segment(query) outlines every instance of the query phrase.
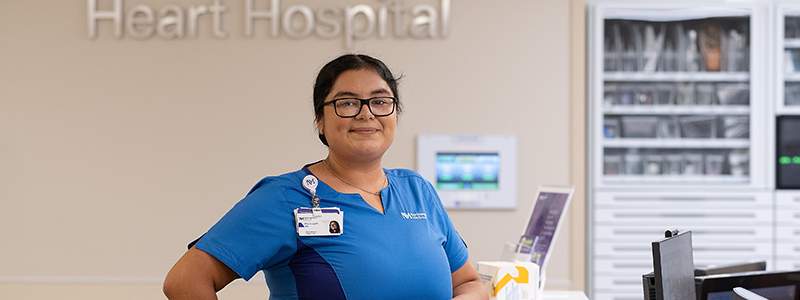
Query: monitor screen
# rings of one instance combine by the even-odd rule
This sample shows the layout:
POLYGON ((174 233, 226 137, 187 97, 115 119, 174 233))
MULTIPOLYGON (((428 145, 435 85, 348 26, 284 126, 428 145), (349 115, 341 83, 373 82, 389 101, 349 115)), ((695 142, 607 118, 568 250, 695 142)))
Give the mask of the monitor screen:
POLYGON ((790 116, 780 116, 777 118, 776 155, 776 187, 779 189, 800 189, 800 116, 790 116))
POLYGON ((697 300, 729 300, 733 299, 733 289, 737 287, 742 287, 765 298, 772 300, 796 300, 800 299, 800 294, 798 294, 798 287, 800 287, 800 271, 756 271, 752 272, 746 272, 700 276, 696 277, 696 285, 698 294, 697 300))
POLYGON ((499 182, 500 157, 498 153, 436 153, 435 169, 436 175, 436 186, 438 190, 499 190, 499 182))
MULTIPOLYGON (((792 285, 785 285, 781 286, 770 287, 760 288, 752 288, 748 289, 748 290, 770 300, 795 300, 796 286, 792 285)), ((723 291, 721 292, 708 293, 707 300, 733 300, 733 291, 723 291)))

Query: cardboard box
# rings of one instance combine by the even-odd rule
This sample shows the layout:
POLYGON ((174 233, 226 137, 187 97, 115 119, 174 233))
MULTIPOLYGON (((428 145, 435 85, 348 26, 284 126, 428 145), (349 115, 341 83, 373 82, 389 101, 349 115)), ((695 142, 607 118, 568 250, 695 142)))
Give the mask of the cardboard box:
POLYGON ((529 262, 504 262, 478 262, 478 272, 489 294, 491 300, 536 300, 539 289, 539 265, 529 262))

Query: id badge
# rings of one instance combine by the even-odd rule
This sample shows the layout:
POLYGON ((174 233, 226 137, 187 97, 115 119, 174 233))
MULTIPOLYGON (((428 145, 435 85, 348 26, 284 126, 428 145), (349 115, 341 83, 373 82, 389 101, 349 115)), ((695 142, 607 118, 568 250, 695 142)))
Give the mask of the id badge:
POLYGON ((322 208, 310 208, 302 207, 294 210, 295 222, 297 233, 301 236, 337 236, 342 234, 343 230, 343 212, 338 207, 322 208))

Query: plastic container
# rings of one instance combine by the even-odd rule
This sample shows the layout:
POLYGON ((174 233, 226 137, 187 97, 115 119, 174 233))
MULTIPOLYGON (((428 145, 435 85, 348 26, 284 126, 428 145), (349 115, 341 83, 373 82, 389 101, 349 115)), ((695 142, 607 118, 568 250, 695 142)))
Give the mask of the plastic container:
POLYGON ((676 94, 675 105, 695 105, 695 83, 676 83, 676 94))
POLYGON ((723 134, 725 138, 748 138, 749 136, 750 125, 749 122, 749 117, 745 116, 722 116, 723 128, 723 134))
POLYGON ((622 174, 623 170, 623 165, 622 156, 617 154, 618 155, 604 155, 604 175, 617 175, 622 174))
POLYGON ((676 85, 674 84, 657 84, 656 87, 656 91, 655 95, 654 104, 659 105, 675 105, 676 85))
POLYGON ((641 155, 637 154, 624 154, 624 166, 625 174, 634 175, 643 174, 643 163, 641 155))
POLYGON ((682 174, 683 168, 683 155, 679 154, 669 154, 665 156, 664 166, 664 170, 663 174, 674 175, 678 175, 682 174))
POLYGON ((618 104, 617 97, 618 99, 617 89, 618 89, 616 84, 606 84, 604 87, 604 91, 603 102, 605 106, 613 106, 618 104))
POLYGON ((644 105, 648 106, 654 104, 655 92, 655 85, 649 84, 643 84, 638 86, 636 93, 636 105, 644 105))
POLYGON ((709 116, 699 115, 697 116, 685 116, 680 118, 682 138, 717 138, 717 116, 709 116))
POLYGON ((705 157, 705 175, 720 175, 722 174, 724 159, 724 155, 720 154, 707 154, 705 157))
POLYGON ((604 138, 609 139, 619 138, 620 136, 620 130, 619 119, 615 118, 605 118, 604 121, 603 130, 603 134, 604 138))
POLYGON ((699 175, 703 174, 703 154, 688 153, 684 154, 683 173, 685 175, 699 175))
POLYGON ((648 154, 650 155, 645 155, 644 159, 643 172, 646 175, 661 175, 662 173, 664 161, 664 156, 657 154, 648 154))
POLYGON ((732 176, 747 176, 749 173, 749 156, 747 152, 743 151, 733 151, 728 154, 728 161, 730 172, 732 176))
POLYGON ((663 117, 659 118, 657 128, 657 138, 670 138, 672 139, 681 137, 680 132, 680 125, 678 117, 674 116, 669 117, 663 117))
POLYGON ((800 84, 796 83, 788 83, 785 85, 784 96, 784 102, 786 106, 795 106, 800 105, 800 84))
POLYGON ((695 104, 698 105, 712 105, 717 103, 716 99, 715 90, 714 86, 710 83, 700 83, 696 85, 695 104))
POLYGON ((749 84, 743 83, 717 83, 716 86, 716 93, 717 99, 720 105, 749 105, 750 92, 749 88, 749 84))
POLYGON ((618 85, 618 102, 615 103, 618 105, 625 106, 629 106, 634 105, 634 101, 635 93, 636 89, 634 85, 630 84, 618 85))
POLYGON ((657 131, 658 117, 652 116, 621 116, 622 130, 622 138, 657 138, 657 131))

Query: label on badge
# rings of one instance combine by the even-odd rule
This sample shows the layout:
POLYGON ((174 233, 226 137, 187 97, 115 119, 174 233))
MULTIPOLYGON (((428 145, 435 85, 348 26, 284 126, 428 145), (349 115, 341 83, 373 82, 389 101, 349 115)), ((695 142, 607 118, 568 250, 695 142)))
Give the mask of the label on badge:
POLYGON ((322 208, 310 208, 302 207, 294 210, 295 219, 295 223, 297 231, 300 236, 337 236, 342 234, 343 230, 343 213, 338 207, 322 208))

